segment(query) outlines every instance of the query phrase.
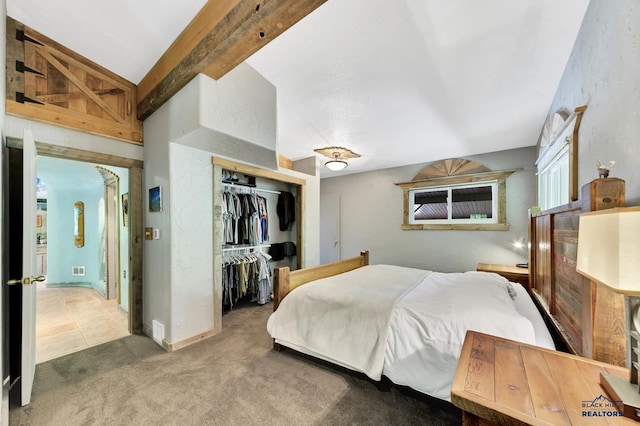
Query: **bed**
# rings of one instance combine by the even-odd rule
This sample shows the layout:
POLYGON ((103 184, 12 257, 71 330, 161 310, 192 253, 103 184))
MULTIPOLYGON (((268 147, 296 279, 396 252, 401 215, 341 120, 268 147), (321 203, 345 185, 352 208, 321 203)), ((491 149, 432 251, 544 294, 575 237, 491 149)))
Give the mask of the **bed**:
POLYGON ((465 335, 469 329, 547 348, 555 349, 551 335, 525 288, 496 274, 472 271, 463 273, 442 273, 393 265, 370 265, 367 251, 356 257, 311 268, 291 271, 287 268, 277 268, 274 275, 274 311, 268 321, 267 327, 277 349, 286 347, 364 374, 377 381, 385 377, 395 384, 407 386, 439 399, 450 400, 450 388, 465 335))

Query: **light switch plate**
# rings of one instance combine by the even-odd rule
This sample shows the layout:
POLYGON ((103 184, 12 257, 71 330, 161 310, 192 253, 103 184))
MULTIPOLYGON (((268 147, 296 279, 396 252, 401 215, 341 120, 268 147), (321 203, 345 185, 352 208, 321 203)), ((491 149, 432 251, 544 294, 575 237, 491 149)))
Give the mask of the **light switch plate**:
POLYGON ((158 228, 153 228, 153 239, 160 239, 160 229, 158 228))

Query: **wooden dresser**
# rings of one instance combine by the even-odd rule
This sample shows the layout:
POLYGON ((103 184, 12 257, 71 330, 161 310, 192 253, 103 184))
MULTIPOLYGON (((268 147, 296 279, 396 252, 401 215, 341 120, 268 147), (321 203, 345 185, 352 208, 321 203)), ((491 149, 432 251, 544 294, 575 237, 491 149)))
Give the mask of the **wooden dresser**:
POLYGON ((599 373, 605 372, 627 378, 629 373, 627 369, 569 354, 545 349, 480 333, 469 331, 466 336, 451 390, 452 403, 463 410, 463 425, 508 425, 529 424, 584 425, 638 424, 632 420, 618 416, 618 411, 614 404, 607 399, 606 394, 599 384, 599 373))

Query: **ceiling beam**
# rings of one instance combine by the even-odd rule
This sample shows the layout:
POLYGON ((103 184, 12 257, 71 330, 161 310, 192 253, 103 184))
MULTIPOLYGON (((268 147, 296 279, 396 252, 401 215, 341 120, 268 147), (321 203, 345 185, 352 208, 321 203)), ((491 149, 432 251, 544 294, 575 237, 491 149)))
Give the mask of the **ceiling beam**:
POLYGON ((201 10, 137 86, 137 116, 139 120, 144 120, 175 94, 199 73, 203 73, 217 80, 322 4, 328 0, 209 0, 201 10))

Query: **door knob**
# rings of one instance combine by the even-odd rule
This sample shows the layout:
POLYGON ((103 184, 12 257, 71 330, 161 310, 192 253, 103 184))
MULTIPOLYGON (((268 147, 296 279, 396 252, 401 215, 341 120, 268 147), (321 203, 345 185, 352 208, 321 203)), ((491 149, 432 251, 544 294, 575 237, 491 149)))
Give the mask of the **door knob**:
POLYGON ((29 285, 36 281, 39 282, 45 281, 46 277, 42 275, 36 277, 32 276, 30 277, 26 277, 20 280, 21 279, 12 279, 7 282, 8 285, 19 285, 17 284, 29 285))

